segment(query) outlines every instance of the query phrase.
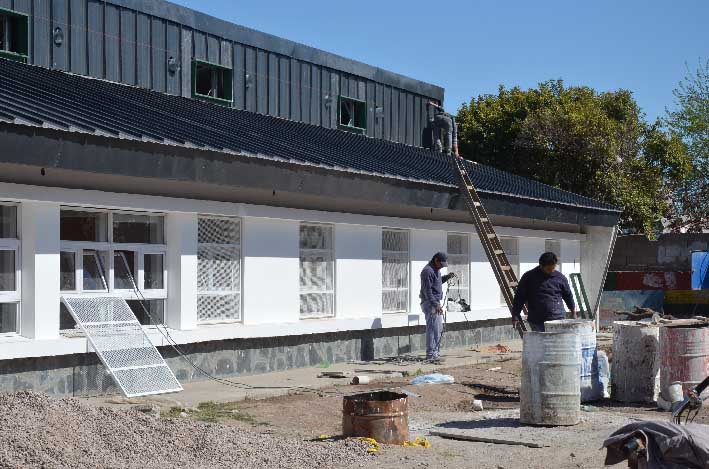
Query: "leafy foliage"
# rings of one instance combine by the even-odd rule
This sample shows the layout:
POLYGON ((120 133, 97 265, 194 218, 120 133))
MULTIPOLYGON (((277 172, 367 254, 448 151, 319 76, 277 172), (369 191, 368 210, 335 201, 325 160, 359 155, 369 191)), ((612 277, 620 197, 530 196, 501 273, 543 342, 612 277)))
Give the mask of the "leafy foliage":
POLYGON ((682 141, 677 135, 663 131, 659 122, 648 126, 631 92, 625 90, 599 93, 588 87, 566 87, 561 80, 543 82, 535 89, 523 90, 517 87, 510 89, 501 86, 496 95, 482 95, 461 106, 458 113, 459 143, 463 155, 474 160, 557 187, 622 207, 621 226, 630 232, 650 233, 657 229, 661 218, 669 209, 670 193, 686 178, 691 166, 682 141))
POLYGON ((709 229, 709 59, 693 72, 688 69, 686 76, 674 91, 676 109, 667 113, 666 121, 670 128, 682 138, 687 147, 693 166, 691 174, 675 191, 667 215, 672 230, 679 231, 684 229, 691 232, 698 232, 709 229))

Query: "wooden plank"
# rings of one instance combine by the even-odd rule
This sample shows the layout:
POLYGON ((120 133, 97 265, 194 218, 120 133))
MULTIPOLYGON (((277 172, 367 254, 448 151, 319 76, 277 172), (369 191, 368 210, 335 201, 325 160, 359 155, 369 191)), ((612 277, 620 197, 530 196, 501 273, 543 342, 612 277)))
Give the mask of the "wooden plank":
POLYGON ((193 34, 192 30, 185 28, 181 28, 180 34, 181 40, 180 72, 181 78, 181 95, 184 97, 192 97, 192 68, 193 46, 193 34))
POLYGON ((62 43, 57 45, 51 37, 52 57, 52 68, 66 71, 69 67, 69 34, 70 28, 68 27, 69 15, 69 5, 68 0, 54 0, 52 4, 52 20, 51 31, 53 32, 55 28, 60 28, 64 35, 64 39, 62 43))
POLYGON ((244 46, 234 42, 232 49, 233 59, 232 57, 233 77, 234 80, 233 85, 233 95, 234 107, 238 109, 245 109, 245 67, 244 46))
POLYGON ((257 113, 267 114, 268 110, 268 53, 262 50, 258 50, 257 59, 257 67, 256 78, 257 90, 256 94, 257 98, 257 113))
POLYGON ((399 132, 400 128, 399 123, 399 114, 400 110, 399 101, 399 90, 395 88, 392 88, 391 93, 391 130, 390 139, 393 141, 400 141, 399 136, 399 132))
POLYGON ((111 4, 105 4, 105 55, 106 79, 117 82, 121 81, 120 56, 120 10, 115 6, 111 4))
POLYGON ((375 82, 369 80, 366 84, 366 89, 365 98, 367 105, 367 135, 370 137, 375 137, 376 129, 377 124, 375 114, 376 105, 375 86, 375 82))
POLYGON ((413 139, 412 144, 415 146, 420 147, 422 134, 423 129, 421 125, 421 97, 417 95, 414 97, 413 112, 413 139))
POLYGON ((194 58, 198 60, 206 61, 208 59, 207 52, 207 40, 206 35, 198 31, 193 31, 193 46, 194 58))
POLYGON ((132 85, 136 84, 136 17, 135 12, 127 9, 122 9, 120 16, 121 44, 121 76, 122 82, 132 85))
MULTIPOLYGON (((358 81, 356 77, 352 76, 350 76, 348 82, 349 80, 349 84, 348 95, 351 97, 359 99, 358 92, 358 81)), ((345 90, 344 86, 342 89, 345 90)))
POLYGON ((311 76, 311 65, 306 62, 300 62, 300 71, 301 79, 300 77, 301 99, 301 120, 307 123, 312 123, 311 116, 311 95, 312 91, 311 76))
POLYGON ((38 65, 49 68, 51 61, 51 46, 53 42, 51 38, 51 21, 50 2, 43 0, 34 0, 33 10, 35 15, 29 21, 33 23, 32 32, 32 63, 38 65))
MULTIPOLYGON (((167 53, 166 66, 168 68, 171 59, 177 62, 179 66, 185 66, 180 63, 180 46, 181 42, 179 25, 172 23, 167 23, 166 28, 166 37, 167 53)), ((169 67, 166 71, 166 92, 175 95, 180 95, 181 90, 180 85, 181 74, 179 69, 174 72, 170 72, 169 67)))
POLYGON ((323 68, 321 71, 321 97, 322 95, 320 110, 321 108, 321 123, 320 125, 326 128, 331 128, 332 126, 330 118, 330 103, 331 101, 330 90, 332 82, 331 77, 331 72, 327 69, 323 68))
POLYGON ((533 448, 541 448, 547 447, 551 446, 538 443, 514 440, 481 437, 463 434, 437 431, 431 431, 430 435, 450 439, 462 440, 467 441, 489 443, 495 444, 514 445, 523 446, 533 448))
POLYGON ((249 47, 244 47, 245 65, 245 96, 245 109, 252 112, 256 112, 256 93, 257 89, 256 62, 256 49, 249 47))
POLYGON ((338 115, 337 111, 338 101, 337 99, 340 94, 339 81, 339 77, 337 72, 331 72, 330 77, 330 102, 329 100, 330 126, 332 128, 337 128, 337 121, 338 115))
POLYGON ((104 14, 103 3, 93 0, 89 0, 87 5, 88 31, 88 72, 90 76, 101 78, 105 78, 104 58, 104 14))
POLYGON ((291 58, 290 61, 290 119, 297 121, 302 121, 301 108, 301 81, 300 64, 298 60, 291 58))
POLYGON ((274 116, 278 116, 279 106, 278 107, 279 94, 279 81, 278 83, 279 75, 279 60, 278 55, 269 52, 268 57, 268 110, 268 114, 274 116))
POLYGON ((157 91, 164 92, 166 87, 167 56, 166 55, 166 28, 165 21, 159 18, 152 17, 151 20, 151 54, 152 60, 151 64, 152 72, 151 76, 152 88, 157 91))
POLYGON ((406 109, 407 93, 403 91, 400 91, 399 96, 399 106, 398 121, 399 125, 398 129, 398 141, 406 144, 406 132, 407 118, 406 109))
POLYGON ((0 0, 0 8, 3 8, 11 10, 13 7, 12 0, 0 0))
POLYGON ((87 44, 86 21, 86 2, 83 0, 71 0, 70 5, 70 18, 71 24, 69 37, 70 39, 70 69, 73 73, 80 74, 87 74, 87 65, 86 48, 87 44))
POLYGON ((232 44, 230 41, 222 40, 220 43, 220 54, 219 63, 223 66, 233 69, 233 57, 232 44))
POLYGON ((375 85, 375 103, 376 107, 382 108, 381 117, 377 118, 375 117, 375 138, 383 138, 384 121, 384 117, 389 107, 385 107, 384 98, 384 85, 377 83, 375 85))
POLYGON ((278 76, 279 90, 278 94, 279 98, 278 114, 280 118, 290 119, 290 91, 289 87, 290 75, 290 58, 283 56, 279 56, 279 71, 278 76))
POLYGON ((384 116, 382 120, 382 138, 389 140, 393 140, 391 136, 391 126, 393 114, 392 111, 392 91, 391 87, 387 86, 383 86, 383 101, 382 103, 384 116))
POLYGON ((137 40, 137 45, 136 70, 137 78, 136 85, 147 88, 151 87, 151 64, 150 45, 151 41, 150 32, 151 27, 150 22, 150 17, 144 14, 138 13, 137 18, 137 30, 136 34, 137 40))
POLYGON ((367 95, 367 83, 366 81, 362 79, 358 79, 357 84, 357 95, 358 99, 365 101, 366 101, 367 95))
POLYGON ((409 145, 414 145, 414 95, 410 93, 407 93, 406 108, 406 143, 409 145))

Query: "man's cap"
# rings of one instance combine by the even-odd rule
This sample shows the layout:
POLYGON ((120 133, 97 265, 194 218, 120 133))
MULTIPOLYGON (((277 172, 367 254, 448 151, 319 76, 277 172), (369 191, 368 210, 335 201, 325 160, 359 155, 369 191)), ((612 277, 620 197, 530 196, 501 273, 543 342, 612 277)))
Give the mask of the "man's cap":
POLYGON ((448 257, 446 253, 442 252, 436 252, 438 253, 434 254, 433 259, 437 259, 441 262, 443 267, 447 267, 447 261, 448 257))

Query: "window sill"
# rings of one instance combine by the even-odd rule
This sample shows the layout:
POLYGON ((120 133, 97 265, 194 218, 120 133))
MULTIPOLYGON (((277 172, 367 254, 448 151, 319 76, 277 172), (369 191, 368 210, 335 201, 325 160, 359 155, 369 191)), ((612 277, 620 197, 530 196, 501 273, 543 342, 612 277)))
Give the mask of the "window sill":
POLYGON ((9 51, 0 51, 0 58, 4 58, 10 60, 19 61, 17 62, 27 63, 28 61, 28 56, 24 54, 17 53, 9 51))
POLYGON ((211 96, 199 94, 194 92, 192 98, 205 101, 210 102, 224 106, 231 107, 233 104, 233 100, 231 99, 216 98, 211 96))
POLYGON ((345 125, 339 124, 337 129, 357 134, 365 135, 367 129, 363 128, 347 126, 345 125))

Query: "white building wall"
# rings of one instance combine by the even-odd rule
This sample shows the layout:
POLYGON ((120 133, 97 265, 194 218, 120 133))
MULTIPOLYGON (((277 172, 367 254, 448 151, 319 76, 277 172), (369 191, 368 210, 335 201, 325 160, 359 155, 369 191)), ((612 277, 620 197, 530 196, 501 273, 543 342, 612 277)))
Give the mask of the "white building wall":
POLYGON ((562 271, 567 277, 573 273, 580 273, 581 257, 581 246, 579 241, 569 240, 565 240, 561 239, 561 251, 562 271))
POLYGON ((244 324, 294 323, 300 321, 299 232, 299 222, 289 220, 269 219, 246 217, 242 219, 243 283, 242 295, 244 324))
POLYGON ((580 243, 581 266, 580 270, 591 308, 595 311, 597 319, 600 296, 602 277, 605 269, 614 232, 616 228, 610 227, 600 227, 590 226, 586 228, 586 239, 580 243))
MULTIPOLYGON (((506 307, 500 305, 499 287, 472 225, 466 224, 291 209, 252 205, 49 188, 0 183, 0 199, 19 201, 21 218, 22 296, 22 337, 0 338, 0 358, 86 352, 86 339, 61 337, 58 332, 59 276, 59 207, 65 205, 160 212, 166 214, 168 285, 167 323, 175 330, 171 335, 180 343, 234 338, 305 334, 424 323, 419 308, 420 271, 435 252, 447 250, 447 232, 470 233, 471 282, 470 287, 470 321, 510 316, 506 307), (198 325, 196 319, 197 217, 200 213, 240 217, 242 221, 242 279, 243 323, 198 325), (299 225, 300 221, 330 223, 335 227, 335 257, 336 307, 335 318, 301 320, 299 289, 299 225), (410 231, 410 295, 409 314, 381 314, 381 237, 382 227, 405 229, 410 231)), ((539 254, 544 250, 544 238, 560 239, 565 273, 572 271, 570 264, 582 272, 593 301, 600 285, 594 285, 592 279, 604 266, 612 229, 589 228, 589 235, 498 227, 500 236, 520 238, 520 259, 522 272, 536 265, 539 254)), ((449 322, 465 320, 462 314, 449 314, 449 322)), ((161 335, 150 332, 157 345, 162 345, 161 335)))
POLYGON ((336 318, 377 318, 382 316, 382 232, 381 227, 337 224, 335 228, 335 240, 336 272, 335 276, 336 290, 336 318))
POLYGON ((25 202, 20 206, 21 270, 21 313, 20 324, 22 336, 33 339, 51 339, 59 337, 60 267, 59 255, 60 249, 60 234, 59 230, 60 212, 60 204, 51 202, 25 202))

